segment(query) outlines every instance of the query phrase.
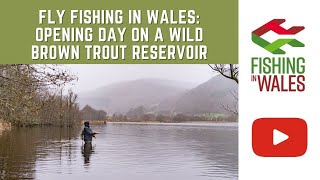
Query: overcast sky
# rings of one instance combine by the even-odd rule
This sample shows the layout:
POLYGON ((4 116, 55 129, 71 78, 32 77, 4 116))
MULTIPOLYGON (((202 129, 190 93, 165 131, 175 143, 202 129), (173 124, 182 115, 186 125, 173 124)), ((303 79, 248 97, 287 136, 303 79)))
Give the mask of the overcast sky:
POLYGON ((215 75, 212 71, 209 66, 205 64, 197 65, 193 65, 189 64, 185 65, 163 65, 159 64, 153 65, 131 65, 123 64, 125 65, 89 64, 83 64, 79 65, 66 65, 72 72, 78 76, 79 80, 75 85, 71 87, 76 93, 89 91, 93 89, 117 82, 122 81, 133 80, 145 78, 156 78, 181 81, 192 83, 196 85, 200 84, 208 80, 215 75))

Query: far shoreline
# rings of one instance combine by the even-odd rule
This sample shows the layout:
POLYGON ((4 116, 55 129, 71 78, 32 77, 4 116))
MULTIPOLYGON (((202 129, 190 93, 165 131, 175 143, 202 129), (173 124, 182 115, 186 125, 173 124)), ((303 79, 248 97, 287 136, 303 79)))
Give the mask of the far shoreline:
POLYGON ((166 122, 154 121, 136 120, 82 120, 81 123, 82 125, 85 121, 89 121, 92 125, 104 124, 113 123, 127 123, 144 124, 230 124, 230 123, 234 124, 238 124, 238 121, 190 121, 172 122, 166 122))

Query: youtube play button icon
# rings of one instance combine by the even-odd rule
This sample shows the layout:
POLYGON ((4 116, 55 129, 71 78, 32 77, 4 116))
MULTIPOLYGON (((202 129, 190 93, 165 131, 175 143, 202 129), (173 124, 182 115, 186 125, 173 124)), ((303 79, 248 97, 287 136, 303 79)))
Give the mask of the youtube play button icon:
POLYGON ((277 145, 281 143, 289 138, 289 136, 283 133, 282 132, 275 129, 273 131, 273 145, 277 145))
POLYGON ((262 118, 254 121, 252 128, 252 145, 254 153, 259 156, 266 157, 294 157, 301 156, 306 153, 307 147, 307 126, 306 122, 302 119, 296 118, 262 118))

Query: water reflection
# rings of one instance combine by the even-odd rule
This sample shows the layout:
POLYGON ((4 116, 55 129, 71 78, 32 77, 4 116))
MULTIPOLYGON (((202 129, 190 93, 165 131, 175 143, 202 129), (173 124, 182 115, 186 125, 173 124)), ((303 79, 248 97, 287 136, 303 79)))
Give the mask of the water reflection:
POLYGON ((238 179, 238 130, 237 126, 225 127, 227 126, 199 126, 165 125, 121 124, 111 124, 93 127, 94 130, 100 132, 91 144, 85 144, 81 139, 80 135, 82 127, 72 129, 50 128, 26 128, 14 129, 10 132, 4 132, 0 138, 0 179, 56 179, 60 178, 73 180, 74 179, 78 180, 91 178, 92 179, 106 179, 123 180, 127 179, 138 180, 151 179, 156 180, 169 179, 180 179, 205 180, 210 179, 221 180, 238 179))
POLYGON ((18 128, 3 132, 0 138, 0 179, 35 179, 35 167, 37 158, 46 157, 47 152, 40 149, 47 147, 47 148, 54 145, 60 148, 64 148, 61 144, 78 136, 79 128, 72 128, 74 129, 66 128, 64 129, 60 128, 51 128, 45 127, 41 128, 18 128), (60 142, 58 144, 53 142, 60 142))
POLYGON ((84 158, 84 164, 85 166, 89 166, 90 162, 90 157, 94 152, 94 148, 92 144, 92 143, 87 142, 83 144, 81 148, 82 150, 82 154, 84 158))

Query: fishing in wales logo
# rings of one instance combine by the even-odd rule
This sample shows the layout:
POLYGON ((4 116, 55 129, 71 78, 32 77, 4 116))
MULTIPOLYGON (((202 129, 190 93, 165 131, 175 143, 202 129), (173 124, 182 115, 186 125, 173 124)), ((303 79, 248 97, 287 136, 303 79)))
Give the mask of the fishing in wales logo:
POLYGON ((300 41, 296 39, 296 35, 306 28, 303 26, 293 26, 287 30, 281 26, 286 20, 284 19, 274 19, 253 31, 251 34, 251 38, 254 43, 272 54, 273 56, 262 57, 260 56, 251 57, 251 81, 257 83, 258 83, 259 91, 264 92, 303 92, 305 89, 305 58, 301 56, 283 56, 287 53, 282 49, 284 45, 289 45, 293 47, 305 47, 305 44, 300 41), (280 38, 270 43, 261 36, 269 32, 270 30, 281 36, 286 35, 290 35, 295 37, 293 38, 280 38))

